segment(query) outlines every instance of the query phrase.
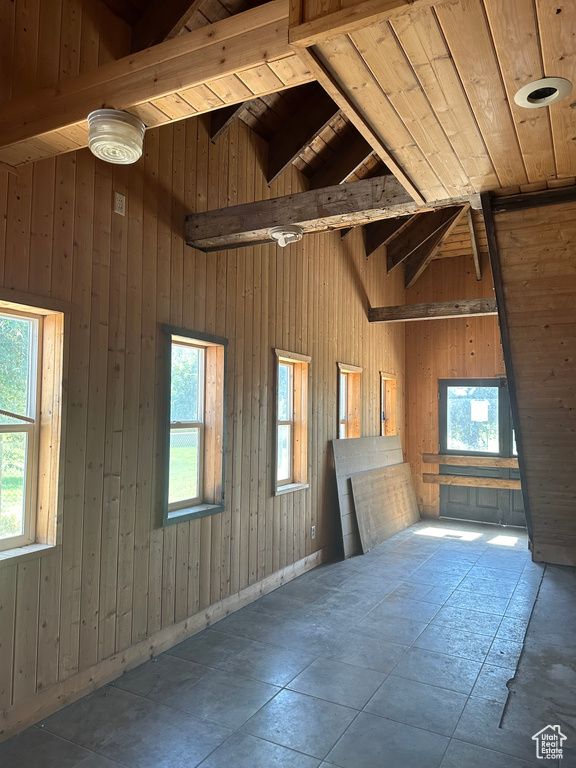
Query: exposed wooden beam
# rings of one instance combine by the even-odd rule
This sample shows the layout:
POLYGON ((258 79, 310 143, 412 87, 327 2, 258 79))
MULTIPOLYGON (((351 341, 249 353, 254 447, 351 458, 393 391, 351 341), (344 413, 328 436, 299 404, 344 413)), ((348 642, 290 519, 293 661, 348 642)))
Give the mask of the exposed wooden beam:
POLYGON ((576 185, 573 185, 537 192, 498 197, 496 196, 492 198, 492 213, 498 213, 509 211, 514 211, 563 203, 576 201, 576 185))
POLYGON ((317 84, 303 85, 304 95, 301 104, 296 107, 290 119, 285 122, 269 143, 267 179, 269 185, 287 167, 294 161, 307 145, 311 143, 339 112, 339 108, 322 87, 317 84))
POLYGON ((521 481, 516 479, 495 478, 470 476, 448 475, 425 473, 422 475, 424 483, 430 483, 442 485, 463 486, 516 490, 522 490, 521 481))
POLYGON ((508 385, 508 391, 513 422, 515 430, 515 438, 519 464, 519 472, 524 487, 523 502, 527 528, 531 543, 533 539, 533 529, 531 513, 531 503, 527 478, 527 470, 524 449, 524 438, 517 395, 516 374, 513 363, 511 341, 506 304, 506 299, 502 277, 500 258, 496 234, 492 204, 497 205, 497 201, 492 199, 490 193, 483 193, 481 197, 483 216, 486 229, 489 257, 498 310, 498 318, 502 348, 508 385))
POLYGON ((469 229, 471 242, 472 252, 475 268, 477 281, 481 281, 482 277, 482 271, 481 262, 476 235, 473 222, 471 210, 467 210, 467 221, 469 229))
POLYGON ((492 297, 477 299, 468 299, 457 301, 450 301, 370 308, 369 313, 369 321, 373 323, 380 322, 398 322, 445 319, 474 316, 493 315, 497 314, 496 298, 492 297))
POLYGON ((250 102, 243 102, 236 105, 231 105, 218 110, 210 114, 210 138, 213 144, 220 138, 240 115, 249 108, 250 102))
POLYGON ((374 219, 385 218, 391 213, 396 215, 414 210, 416 205, 395 177, 379 177, 281 197, 188 215, 186 221, 186 243, 201 250, 210 251, 271 241, 268 233, 271 227, 283 225, 298 224, 307 232, 347 227, 374 219))
MULTIPOLYGON (((266 4, 116 61, 5 103, 0 113, 0 161, 11 166, 77 149, 87 145, 87 115, 94 109, 105 107, 123 109, 142 115, 146 125, 159 125, 223 106, 223 100, 217 97, 210 104, 204 97, 201 109, 192 104, 197 90, 209 91, 205 86, 228 75, 256 72, 263 66, 295 61, 296 81, 302 71, 301 83, 312 79, 288 45, 286 31, 288 9, 286 0, 273 0, 266 4), (159 99, 166 112, 158 107, 159 99)), ((277 89, 278 78, 261 78, 262 90, 256 87, 252 91, 258 96, 277 89)), ((236 101, 231 96, 228 103, 236 101)))
POLYGON ((373 151, 372 147, 359 132, 355 131, 353 135, 336 151, 328 163, 317 171, 310 179, 310 189, 317 189, 342 183, 366 161, 373 151))
POLYGON ((414 220, 421 214, 414 214, 413 216, 403 217, 395 219, 388 219, 376 222, 370 223, 364 226, 365 238, 365 253, 367 258, 379 248, 383 245, 390 243, 396 237, 414 220))
MULTIPOLYGON (((367 179, 267 200, 260 201, 188 215, 186 219, 186 243, 200 250, 209 251, 273 242, 269 235, 270 227, 293 224, 301 225, 305 233, 348 228, 382 219, 393 218, 416 212, 434 210, 432 206, 419 208, 396 178, 392 175, 367 179)), ((462 198, 442 201, 441 205, 452 206, 466 201, 462 198)))
POLYGON ((427 7, 435 4, 439 0, 369 0, 349 5, 339 11, 317 14, 319 17, 303 23, 301 9, 304 4, 302 0, 291 3, 290 26, 290 43, 306 48, 330 38, 339 35, 347 34, 360 28, 383 22, 416 6, 427 7))
POLYGON ((199 8, 202 0, 172 0, 168 3, 164 0, 152 0, 144 12, 133 26, 132 39, 132 51, 136 52, 164 41, 175 38, 184 28, 193 15, 199 8))
POLYGON ((294 48, 298 53, 307 67, 340 108, 343 113, 357 129, 389 169, 398 179, 416 202, 422 205, 426 204, 426 200, 400 165, 382 142, 373 128, 356 109, 340 85, 313 51, 295 44, 294 48))
POLYGON ((464 206, 451 214, 445 212, 444 222, 417 247, 408 257, 405 261, 405 288, 411 288, 423 273, 436 254, 444 238, 447 237, 454 228, 468 207, 464 206))

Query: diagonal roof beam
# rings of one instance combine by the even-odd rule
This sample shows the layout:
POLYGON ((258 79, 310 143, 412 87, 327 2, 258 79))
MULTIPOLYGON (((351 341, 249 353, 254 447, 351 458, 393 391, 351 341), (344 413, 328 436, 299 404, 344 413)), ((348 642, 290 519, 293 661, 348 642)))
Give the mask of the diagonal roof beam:
POLYGON ((239 104, 225 107, 211 113, 210 118, 210 138, 213 144, 220 138, 243 112, 247 110, 252 102, 243 102, 239 104))
POLYGON ((287 167, 294 161, 307 145, 312 142, 339 112, 339 109, 322 87, 316 84, 311 84, 303 87, 305 94, 304 98, 300 105, 296 107, 290 119, 286 122, 269 143, 267 180, 270 185, 280 174, 287 167))
POLYGON ((368 224, 364 226, 365 238, 365 253, 367 258, 383 245, 387 245, 417 219, 420 214, 417 213, 411 216, 392 219, 388 219, 368 224))
MULTIPOLYGON (((405 288, 411 288, 422 274, 437 252, 444 238, 451 232, 467 209, 467 205, 455 210, 451 209, 445 209, 441 212, 435 212, 428 217, 435 216, 435 221, 443 221, 418 247, 411 252, 405 262, 405 288)), ((429 227, 433 226, 434 222, 430 222, 429 227)))
POLYGON ((437 233, 454 212, 443 209, 424 214, 417 219, 413 217, 395 239, 387 248, 387 268, 389 272, 409 257, 413 252, 430 238, 437 233))
POLYGON ((328 163, 317 171, 310 179, 310 189, 316 189, 342 183, 366 161, 373 151, 371 146, 357 130, 353 135, 336 151, 328 163))
POLYGON ((175 38, 184 28, 201 5, 202 0, 172 0, 168 3, 164 0, 153 0, 133 26, 132 37, 132 51, 136 52, 164 41, 175 38))

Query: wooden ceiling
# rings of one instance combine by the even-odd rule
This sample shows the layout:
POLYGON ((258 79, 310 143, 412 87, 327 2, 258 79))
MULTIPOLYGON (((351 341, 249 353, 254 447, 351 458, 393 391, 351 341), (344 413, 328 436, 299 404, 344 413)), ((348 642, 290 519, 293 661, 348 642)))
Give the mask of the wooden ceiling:
POLYGON ((365 126, 382 143, 427 201, 497 189, 536 189, 557 183, 573 183, 576 172, 576 125, 573 96, 548 108, 522 109, 513 102, 515 92, 528 82, 545 76, 576 77, 576 4, 571 0, 462 0, 417 0, 410 6, 403 0, 382 3, 329 0, 330 15, 324 2, 306 0, 291 16, 291 38, 316 66, 315 73, 322 84, 340 96, 348 117, 365 126))

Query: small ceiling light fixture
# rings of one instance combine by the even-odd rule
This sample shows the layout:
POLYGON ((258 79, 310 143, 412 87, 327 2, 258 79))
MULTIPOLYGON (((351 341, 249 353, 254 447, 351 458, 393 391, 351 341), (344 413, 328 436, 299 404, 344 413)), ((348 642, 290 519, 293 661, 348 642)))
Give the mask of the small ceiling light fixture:
POLYGON ((531 82, 525 85, 515 94, 514 99, 517 105, 530 109, 548 106, 568 96, 572 89, 572 84, 568 79, 553 77, 548 77, 531 82))
POLYGON ((101 109, 91 112, 88 116, 89 135, 88 146, 95 156, 107 162, 124 165, 134 163, 142 156, 143 141, 145 126, 143 122, 133 115, 124 111, 109 109, 101 109))
POLYGON ((303 228, 297 225, 293 225, 289 226, 279 226, 271 228, 269 233, 271 238, 276 241, 279 246, 285 247, 289 244, 297 242, 301 240, 303 236, 303 228))

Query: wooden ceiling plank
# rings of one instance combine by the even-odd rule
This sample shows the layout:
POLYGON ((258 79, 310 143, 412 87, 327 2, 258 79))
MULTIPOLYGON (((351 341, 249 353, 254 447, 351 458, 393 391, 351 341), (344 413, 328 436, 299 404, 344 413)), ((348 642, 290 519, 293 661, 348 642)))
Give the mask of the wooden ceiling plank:
POLYGON ((533 0, 508 0, 504 4, 496 0, 483 0, 486 10, 507 95, 524 161, 529 182, 536 182, 556 177, 556 170, 549 112, 547 108, 526 109, 517 105, 514 101, 514 96, 519 88, 530 82, 544 77, 542 65, 537 22, 533 0))
POLYGON ((394 16, 390 23, 395 34, 451 144, 476 192, 497 188, 499 183, 487 149, 434 13, 431 8, 419 8, 418 12, 394 16))
POLYGON ((497 173, 501 186, 523 184, 528 181, 518 141, 494 49, 493 43, 481 3, 467 0, 455 0, 451 2, 438 4, 435 9, 441 27, 497 173))
POLYGON ((310 189, 316 189, 342 183, 372 154, 372 147, 359 132, 355 131, 353 135, 333 154, 332 158, 310 178, 310 189))
POLYGON ((409 225, 409 223, 416 219, 420 214, 414 214, 413 216, 403 217, 395 219, 386 219, 381 221, 370 223, 364 226, 365 240, 365 254, 367 258, 383 245, 387 244, 409 225))
MULTIPOLYGON (((275 226, 297 224, 306 232, 314 232, 351 227, 382 219, 393 218, 426 210, 432 210, 431 206, 419 208, 396 178, 389 175, 334 186, 236 206, 192 214, 186 218, 186 243, 201 250, 217 250, 255 243, 270 242, 269 229, 275 226)), ((445 201, 448 206, 466 202, 462 199, 445 201)))
POLYGON ((463 194, 474 191, 464 170, 414 73, 388 24, 382 23, 350 34, 350 38, 378 85, 383 91, 403 123, 413 142, 418 146, 450 196, 463 194))
POLYGON ((387 322, 400 322, 436 319, 451 319, 459 317, 467 317, 497 314, 496 297, 490 297, 431 303, 424 303, 409 305, 403 305, 369 308, 369 319, 370 323, 387 322))
POLYGON ((362 90, 352 92, 343 84, 350 78, 357 83, 365 83, 372 79, 370 74, 362 64, 349 41, 340 39, 335 46, 333 40, 329 45, 317 46, 314 50, 302 49, 300 55, 305 56, 311 71, 340 107, 345 115, 355 126, 390 170, 404 185, 417 202, 423 203, 428 199, 436 199, 447 195, 418 149, 410 146, 411 139, 393 110, 380 92, 367 94, 362 90), (400 159, 396 150, 387 143, 376 128, 382 123, 391 125, 401 133, 405 150, 400 159))
POLYGON ((431 236, 418 247, 405 261, 405 287, 410 288, 416 283, 434 257, 444 238, 448 235, 459 219, 467 209, 465 205, 450 218, 431 236))
MULTIPOLYGON (((544 67, 544 76, 563 77, 573 82, 576 68, 576 51, 574 30, 576 29, 576 5, 569 0, 560 0, 556 2, 549 0, 536 0, 536 6, 544 67)), ((574 118, 574 90, 572 96, 549 107, 554 143, 557 173, 560 178, 573 177, 576 173, 576 134, 574 118)))
POLYGON ((322 87, 318 85, 309 85, 304 100, 269 143, 267 180, 270 185, 293 161, 320 133, 339 111, 338 107, 322 87))
POLYGON ((174 38, 182 31, 192 16, 202 5, 202 0, 171 0, 170 4, 162 0, 152 0, 144 12, 133 26, 132 37, 132 51, 135 52, 174 38))
POLYGON ((472 250, 472 254, 475 267, 477 281, 481 281, 482 277, 482 273, 481 260, 479 252, 477 239, 471 212, 469 209, 466 215, 470 235, 470 239, 472 250))

